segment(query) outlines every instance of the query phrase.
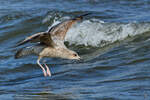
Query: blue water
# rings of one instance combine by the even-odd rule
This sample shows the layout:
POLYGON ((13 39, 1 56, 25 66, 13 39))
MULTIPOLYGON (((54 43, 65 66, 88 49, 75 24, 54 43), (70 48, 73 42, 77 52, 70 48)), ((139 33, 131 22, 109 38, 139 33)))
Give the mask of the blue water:
POLYGON ((59 99, 68 100, 150 100, 150 24, 150 0, 35 0, 1 0, 0 3, 0 71, 0 99, 7 100, 61 100, 59 99), (20 47, 13 47, 16 43, 30 35, 42 31, 47 31, 50 26, 69 18, 90 12, 93 13, 86 17, 83 21, 78 23, 70 29, 67 35, 66 42, 67 47, 78 52, 83 59, 80 61, 73 61, 62 59, 55 59, 49 58, 45 59, 52 72, 52 77, 44 77, 41 68, 36 64, 37 56, 30 56, 20 59, 14 59, 14 55, 20 47))

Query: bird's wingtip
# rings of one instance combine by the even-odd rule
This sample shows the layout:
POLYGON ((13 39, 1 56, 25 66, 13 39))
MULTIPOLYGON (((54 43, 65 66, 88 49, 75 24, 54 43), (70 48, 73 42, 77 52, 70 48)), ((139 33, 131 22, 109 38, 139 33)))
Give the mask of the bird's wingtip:
POLYGON ((93 13, 90 12, 88 13, 86 13, 81 15, 74 18, 74 20, 81 19, 83 19, 83 17, 89 15, 93 13))
POLYGON ((83 16, 81 17, 86 16, 91 14, 93 13, 90 12, 86 13, 82 15, 79 16, 83 16))

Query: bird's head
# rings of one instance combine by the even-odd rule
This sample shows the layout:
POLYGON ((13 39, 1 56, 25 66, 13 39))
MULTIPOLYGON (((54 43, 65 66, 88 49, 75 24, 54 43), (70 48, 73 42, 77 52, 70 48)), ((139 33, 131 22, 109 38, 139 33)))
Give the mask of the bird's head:
POLYGON ((63 50, 63 53, 62 56, 63 54, 62 58, 71 59, 80 60, 80 56, 74 51, 67 49, 69 50, 63 50))
POLYGON ((71 53, 69 58, 72 59, 80 60, 80 56, 75 52, 73 52, 71 53))

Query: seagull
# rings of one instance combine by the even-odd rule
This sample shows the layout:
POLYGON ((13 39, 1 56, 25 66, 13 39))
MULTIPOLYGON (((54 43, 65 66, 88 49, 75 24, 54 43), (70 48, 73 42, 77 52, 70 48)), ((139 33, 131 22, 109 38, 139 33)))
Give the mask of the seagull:
POLYGON ((17 44, 16 46, 20 46, 24 44, 29 42, 33 43, 37 43, 29 47, 25 47, 18 50, 15 55, 15 59, 16 59, 33 54, 38 56, 37 63, 41 68, 43 72, 44 76, 51 76, 51 72, 49 68, 46 64, 47 63, 43 62, 43 66, 40 62, 41 59, 45 57, 57 58, 72 59, 80 60, 80 56, 74 51, 67 48, 64 43, 64 40, 67 32, 72 25, 78 21, 83 19, 83 17, 88 15, 91 13, 87 13, 79 16, 72 19, 67 20, 60 23, 52 27, 46 32, 40 32, 32 35, 26 38, 17 44), (44 67, 45 65, 45 69, 44 67))

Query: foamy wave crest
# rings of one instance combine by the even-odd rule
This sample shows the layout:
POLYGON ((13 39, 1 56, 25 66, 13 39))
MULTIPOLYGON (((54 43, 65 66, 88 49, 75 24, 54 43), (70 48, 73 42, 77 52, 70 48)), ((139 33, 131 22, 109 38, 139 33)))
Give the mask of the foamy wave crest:
POLYGON ((69 30, 65 39, 67 42, 68 40, 70 44, 84 45, 86 46, 90 45, 91 46, 103 46, 107 44, 115 42, 115 41, 122 40, 128 37, 129 36, 135 36, 135 35, 144 33, 150 31, 150 23, 129 23, 125 24, 117 23, 107 23, 95 22, 87 20, 84 21, 73 27, 69 30))
MULTIPOLYGON (((129 36, 135 36, 135 35, 144 33, 150 31, 150 23, 107 23, 93 19, 89 20, 85 20, 80 23, 78 23, 68 30, 67 34, 65 38, 65 41, 68 41, 70 45, 73 44, 77 45, 94 46, 103 46, 107 44, 112 43, 119 40, 119 41, 124 39, 128 37, 129 36)), ((55 25, 61 21, 55 21, 52 26, 55 25)))

